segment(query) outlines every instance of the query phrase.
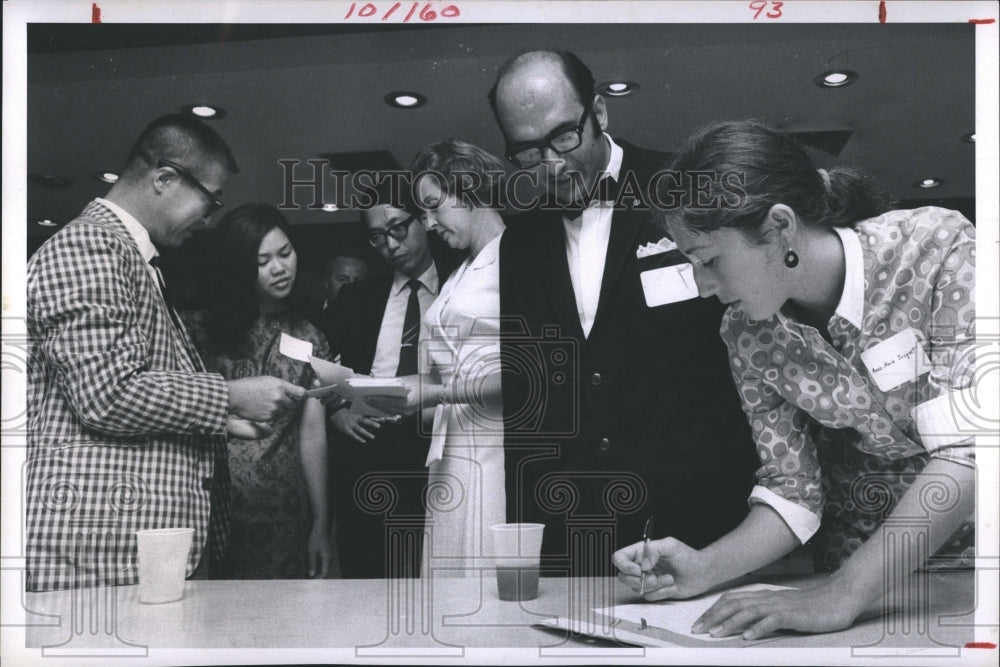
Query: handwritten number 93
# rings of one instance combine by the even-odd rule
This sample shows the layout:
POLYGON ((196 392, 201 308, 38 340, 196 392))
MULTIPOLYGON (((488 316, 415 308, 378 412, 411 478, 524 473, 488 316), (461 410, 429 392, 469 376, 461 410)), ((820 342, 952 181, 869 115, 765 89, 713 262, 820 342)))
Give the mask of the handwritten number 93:
MULTIPOLYGON (((460 16, 460 10, 454 5, 447 5, 435 12, 430 3, 425 3, 422 9, 417 13, 420 2, 413 2, 408 11, 402 18, 402 22, 409 22, 415 14, 422 21, 426 22, 435 20, 439 15, 443 18, 452 18, 460 16)), ((362 18, 371 17, 379 13, 379 8, 374 4, 370 2, 363 4, 359 9, 356 2, 352 2, 344 19, 350 19, 355 16, 362 18)), ((401 8, 402 2, 395 2, 381 16, 381 21, 386 21, 401 8)))
POLYGON ((772 10, 763 15, 770 19, 775 19, 782 16, 782 7, 784 3, 778 0, 755 0, 749 3, 750 9, 755 11, 753 18, 756 21, 770 4, 772 10))

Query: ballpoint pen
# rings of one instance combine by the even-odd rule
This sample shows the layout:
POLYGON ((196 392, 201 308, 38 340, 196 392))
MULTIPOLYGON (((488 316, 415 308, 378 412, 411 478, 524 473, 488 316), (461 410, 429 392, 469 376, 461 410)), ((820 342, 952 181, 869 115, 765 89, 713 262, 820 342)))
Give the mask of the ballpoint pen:
MULTIPOLYGON (((648 546, 653 528, 653 516, 650 514, 645 523, 642 539, 643 543, 643 560, 648 556, 648 546)), ((645 591, 645 587, 646 571, 641 571, 640 595, 644 595, 645 591)))

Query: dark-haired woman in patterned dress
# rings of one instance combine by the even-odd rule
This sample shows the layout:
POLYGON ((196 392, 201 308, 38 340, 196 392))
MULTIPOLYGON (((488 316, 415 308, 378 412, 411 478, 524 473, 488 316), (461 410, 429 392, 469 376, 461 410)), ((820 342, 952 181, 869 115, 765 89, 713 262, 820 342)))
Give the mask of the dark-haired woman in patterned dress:
MULTIPOLYGON (((187 319, 188 328, 208 368, 230 379, 260 375, 274 376, 310 389, 315 378, 310 365, 301 358, 305 348, 315 357, 330 359, 328 344, 320 332, 302 316, 298 306, 302 295, 296 287, 297 257, 285 219, 275 207, 262 204, 246 204, 226 214, 216 230, 216 274, 210 287, 213 294, 210 308, 187 319)), ((230 441, 228 462, 232 486, 228 556, 220 563, 211 563, 211 578, 248 579, 325 577, 332 559, 327 494, 327 453, 324 406, 316 399, 306 399, 299 410, 287 412, 260 432, 255 440, 230 441)))
POLYGON ((644 573, 647 600, 690 597, 766 565, 811 539, 817 571, 832 571, 831 577, 806 590, 727 593, 695 623, 692 631, 754 639, 780 628, 819 633, 845 628, 872 609, 882 595, 899 591, 914 568, 954 563, 971 565, 975 464, 971 425, 965 414, 973 404, 975 229, 960 213, 935 207, 893 211, 870 177, 855 169, 816 170, 801 146, 784 133, 751 121, 713 124, 692 137, 672 162, 682 183, 705 187, 705 173, 712 174, 711 193, 699 193, 698 201, 662 215, 680 250, 690 259, 701 297, 715 296, 728 306, 720 332, 729 349, 732 372, 762 460, 747 517, 735 530, 699 551, 670 537, 622 549, 614 555, 621 579, 639 591, 644 573), (925 525, 899 519, 926 516, 925 525))

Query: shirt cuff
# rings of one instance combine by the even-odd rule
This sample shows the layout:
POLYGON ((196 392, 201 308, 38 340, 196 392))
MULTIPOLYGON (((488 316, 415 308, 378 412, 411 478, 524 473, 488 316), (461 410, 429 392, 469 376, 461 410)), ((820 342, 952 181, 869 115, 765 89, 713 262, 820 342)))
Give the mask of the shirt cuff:
POLYGON ((804 543, 816 533, 820 526, 820 518, 815 514, 804 507, 780 496, 765 487, 757 486, 752 489, 749 500, 750 504, 759 503, 767 505, 777 512, 800 541, 804 543))
POLYGON ((977 431, 973 412, 977 403, 976 397, 972 388, 948 391, 933 399, 922 403, 914 407, 911 413, 921 443, 928 452, 934 452, 941 448, 963 443, 971 438, 977 431))
POLYGON ((209 425, 209 433, 216 435, 226 435, 228 425, 228 401, 229 391, 227 381, 220 373, 200 373, 195 376, 206 381, 206 392, 204 401, 200 406, 209 425))

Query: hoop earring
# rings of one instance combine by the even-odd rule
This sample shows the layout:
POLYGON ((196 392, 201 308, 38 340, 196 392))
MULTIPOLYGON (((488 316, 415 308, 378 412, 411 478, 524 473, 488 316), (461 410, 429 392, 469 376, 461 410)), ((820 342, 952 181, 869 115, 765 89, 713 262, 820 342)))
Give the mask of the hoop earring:
POLYGON ((795 268, 799 262, 799 258, 797 254, 793 249, 789 249, 784 257, 784 261, 785 265, 789 268, 795 268))

